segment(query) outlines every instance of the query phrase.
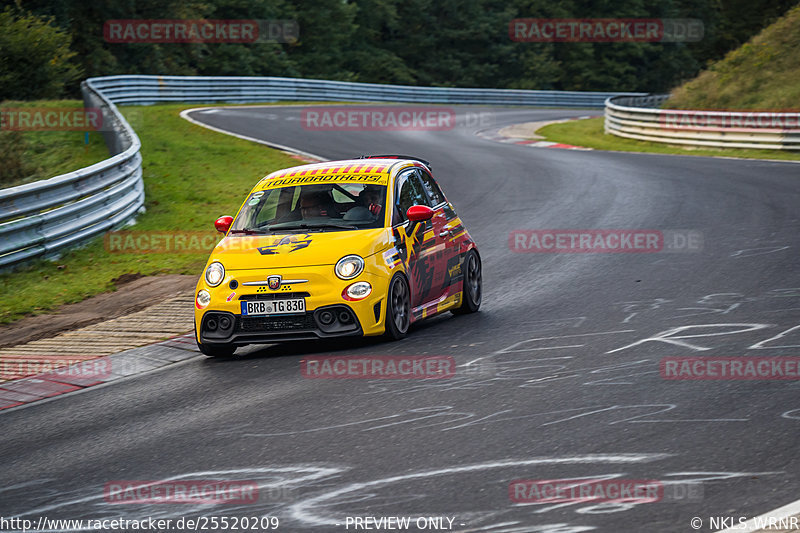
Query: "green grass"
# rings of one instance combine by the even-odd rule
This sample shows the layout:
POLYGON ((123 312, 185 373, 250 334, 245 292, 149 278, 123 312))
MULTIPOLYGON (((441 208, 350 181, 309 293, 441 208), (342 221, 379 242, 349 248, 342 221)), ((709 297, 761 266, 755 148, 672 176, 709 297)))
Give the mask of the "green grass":
MULTIPOLYGON (((10 187, 52 177, 79 169, 101 161, 109 156, 101 134, 97 132, 89 132, 89 145, 85 144, 85 133, 81 131, 25 131, 18 133, 21 140, 18 151, 10 151, 6 149, 0 149, 0 188, 10 187)), ((9 108, 83 108, 83 102, 76 100, 61 100, 57 101, 4 101, 0 103, 0 109, 9 108)), ((6 136, 18 134, 12 132, 0 132, 0 142, 9 145, 11 140, 6 136)))
POLYGON ((703 149, 628 139, 604 133, 604 118, 595 118, 552 124, 539 129, 536 133, 543 136, 549 141, 575 145, 601 150, 689 155, 700 156, 715 156, 760 159, 789 160, 800 160, 800 154, 777 150, 717 149, 703 149))
POLYGON ((800 104, 800 5, 798 5, 743 46, 727 54, 725 58, 715 63, 697 77, 673 91, 670 99, 663 107, 689 109, 769 110, 799 110, 800 104))
MULTIPOLYGON (((235 214, 245 196, 260 178, 272 171, 302 163, 285 153, 196 126, 180 118, 179 111, 193 106, 185 104, 121 108, 126 117, 130 116, 142 143, 143 169, 146 197, 146 213, 139 216, 136 225, 125 229, 139 231, 173 231, 177 230, 213 232, 213 221, 222 214, 235 214)), ((38 314, 72 302, 115 289, 114 279, 126 274, 154 275, 159 274, 190 274, 199 276, 209 253, 164 254, 110 253, 104 249, 102 237, 84 247, 67 252, 54 262, 40 260, 12 272, 0 274, 0 284, 8 289, 0 294, 0 323, 8 323, 29 314, 38 314)))

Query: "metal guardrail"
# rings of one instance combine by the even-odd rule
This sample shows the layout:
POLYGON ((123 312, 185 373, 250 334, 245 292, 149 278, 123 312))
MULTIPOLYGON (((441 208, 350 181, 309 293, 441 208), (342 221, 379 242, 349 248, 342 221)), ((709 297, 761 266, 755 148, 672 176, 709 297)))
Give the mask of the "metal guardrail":
POLYGON ((342 101, 456 104, 602 108, 607 98, 620 94, 639 95, 644 93, 548 91, 404 86, 275 77, 222 77, 121 75, 90 79, 94 85, 115 103, 132 105, 164 102, 245 103, 288 101, 342 101))
POLYGON ((792 150, 800 150, 800 113, 794 112, 789 113, 744 111, 731 112, 717 111, 659 109, 660 105, 667 99, 669 95, 632 96, 627 95, 608 98, 605 104, 605 131, 618 136, 640 140, 683 145, 730 148, 792 150))
MULTIPOLYGON (((528 106, 601 108, 609 97, 620 93, 417 87, 274 77, 220 77, 120 75, 87 79, 81 85, 86 107, 101 108, 103 115, 104 134, 111 158, 81 170, 26 185, 0 190, 0 269, 34 257, 51 257, 66 247, 74 245, 131 221, 143 208, 144 200, 139 139, 114 104, 141 105, 168 102, 204 103, 249 103, 287 101, 343 101, 528 106)), ((623 93, 634 97, 642 93, 623 93)))
POLYGON ((103 133, 111 158, 77 171, 36 182, 0 190, 0 269, 36 257, 51 257, 67 247, 75 245, 129 222, 143 208, 144 200, 139 139, 112 102, 93 86, 90 79, 81 85, 86 107, 99 108, 102 112, 103 133))

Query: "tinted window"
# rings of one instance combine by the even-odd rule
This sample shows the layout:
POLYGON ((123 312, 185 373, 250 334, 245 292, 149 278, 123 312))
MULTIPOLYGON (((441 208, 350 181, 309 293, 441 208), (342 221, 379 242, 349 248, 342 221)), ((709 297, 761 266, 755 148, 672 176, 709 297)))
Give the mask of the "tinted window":
POLYGON ((435 206, 445 201, 445 198, 437 184, 432 177, 422 170, 418 170, 417 173, 419 174, 420 180, 431 201, 431 207, 435 206))
POLYGON ((430 206, 429 202, 417 173, 412 171, 405 174, 398 179, 398 190, 395 213, 393 223, 399 223, 406 220, 406 212, 408 208, 414 205, 426 205, 430 206))

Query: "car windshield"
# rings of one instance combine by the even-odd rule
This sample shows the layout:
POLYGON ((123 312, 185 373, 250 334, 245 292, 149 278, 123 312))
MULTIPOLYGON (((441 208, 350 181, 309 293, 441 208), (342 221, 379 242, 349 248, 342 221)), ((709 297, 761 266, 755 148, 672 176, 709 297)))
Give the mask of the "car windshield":
POLYGON ((276 233, 320 231, 342 231, 383 227, 385 217, 386 187, 381 185, 354 183, 331 183, 325 184, 302 185, 276 188, 253 192, 247 200, 231 227, 231 234, 271 234, 276 233))

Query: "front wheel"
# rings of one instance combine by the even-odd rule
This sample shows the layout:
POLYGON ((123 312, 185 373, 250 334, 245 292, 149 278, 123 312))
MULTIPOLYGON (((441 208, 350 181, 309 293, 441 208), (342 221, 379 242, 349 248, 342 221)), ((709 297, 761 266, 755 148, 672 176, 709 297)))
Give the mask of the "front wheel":
POLYGON ((385 317, 386 329, 385 335, 390 339, 397 340, 404 338, 407 334, 410 324, 410 293, 408 285, 403 275, 398 273, 394 275, 390 283, 387 298, 386 315, 385 317))
POLYGON ((482 299, 482 270, 480 257, 475 250, 470 250, 466 255, 462 265, 463 275, 462 301, 460 306, 452 310, 452 314, 465 314, 477 312, 480 307, 482 299))

